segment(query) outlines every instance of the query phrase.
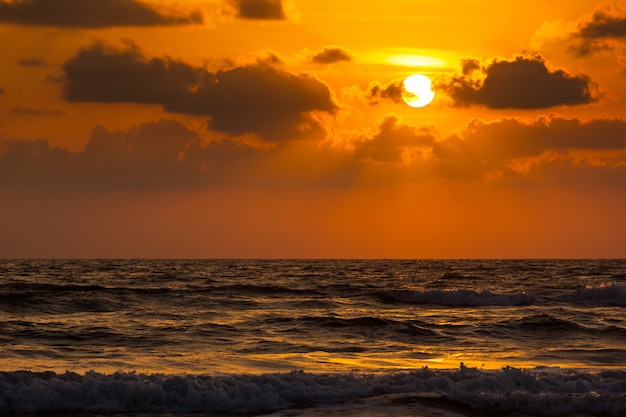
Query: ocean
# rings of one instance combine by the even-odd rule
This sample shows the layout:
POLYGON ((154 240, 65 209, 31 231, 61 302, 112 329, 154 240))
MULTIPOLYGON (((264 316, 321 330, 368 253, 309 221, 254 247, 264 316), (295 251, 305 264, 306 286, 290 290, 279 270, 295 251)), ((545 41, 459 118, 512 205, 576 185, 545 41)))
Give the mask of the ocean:
POLYGON ((0 260, 0 414, 63 416, 405 416, 484 417, 535 416, 626 416, 626 260, 0 260))

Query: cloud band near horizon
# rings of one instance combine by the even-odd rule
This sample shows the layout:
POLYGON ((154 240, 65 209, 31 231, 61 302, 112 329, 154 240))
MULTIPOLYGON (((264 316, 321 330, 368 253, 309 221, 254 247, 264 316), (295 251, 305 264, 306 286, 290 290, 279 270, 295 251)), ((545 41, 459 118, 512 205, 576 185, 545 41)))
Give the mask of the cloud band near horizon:
POLYGON ((34 141, 14 140, 3 143, 6 152, 0 155, 0 189, 88 189, 97 190, 120 189, 190 189, 237 186, 273 187, 277 186, 318 187, 341 187, 420 182, 434 179, 496 182, 527 181, 534 176, 544 175, 541 182, 581 180, 626 187, 626 121, 619 119, 597 119, 586 121, 556 117, 541 117, 533 121, 511 118, 488 122, 477 120, 470 122, 457 134, 443 137, 431 128, 407 124, 394 115, 389 115, 380 120, 374 130, 338 132, 335 138, 339 143, 323 146, 313 144, 298 151, 282 145, 266 150, 229 139, 207 142, 179 121, 167 120, 142 124, 125 131, 111 131, 101 126, 96 127, 82 152, 73 152, 51 146, 46 140, 34 141), (590 159, 575 158, 569 153, 576 150, 611 151, 612 156, 599 154, 590 159), (302 161, 296 165, 285 162, 290 160, 302 161), (586 175, 573 175, 582 169, 586 175))

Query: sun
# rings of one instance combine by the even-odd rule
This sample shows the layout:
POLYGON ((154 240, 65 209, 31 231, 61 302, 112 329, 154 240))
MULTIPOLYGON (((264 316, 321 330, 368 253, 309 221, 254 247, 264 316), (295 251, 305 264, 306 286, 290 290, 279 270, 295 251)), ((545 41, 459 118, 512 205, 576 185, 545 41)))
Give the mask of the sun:
POLYGON ((402 98, 409 106, 417 108, 423 107, 429 104, 433 100, 435 93, 432 86, 432 81, 427 76, 420 74, 415 74, 406 78, 403 82, 401 93, 402 98))

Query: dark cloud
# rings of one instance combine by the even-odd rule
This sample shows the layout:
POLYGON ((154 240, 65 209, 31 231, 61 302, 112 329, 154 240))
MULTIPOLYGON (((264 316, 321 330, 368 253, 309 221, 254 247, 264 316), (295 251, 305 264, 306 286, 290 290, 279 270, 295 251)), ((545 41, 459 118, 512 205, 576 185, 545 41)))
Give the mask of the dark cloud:
POLYGON ((573 36, 575 42, 571 45, 570 50, 581 56, 587 55, 596 51, 614 49, 609 41, 626 39, 626 13, 622 11, 617 10, 610 5, 604 5, 595 11, 590 19, 580 22, 573 36))
POLYGON ((594 13, 591 20, 580 24, 578 28, 578 33, 581 37, 589 39, 612 38, 626 38, 626 14, 607 10, 602 10, 594 13))
POLYGON ((16 140, 4 141, 3 146, 8 150, 0 156, 0 187, 5 188, 31 188, 35 183, 42 188, 47 188, 59 184, 67 184, 71 182, 72 176, 78 173, 72 174, 71 154, 66 150, 58 147, 53 147, 44 139, 36 141, 16 140))
POLYGON ((229 0, 235 11, 236 16, 243 19, 262 20, 282 20, 286 18, 282 2, 282 0, 229 0))
POLYGON ((359 160, 377 163, 384 163, 401 164, 405 161, 403 159, 409 155, 412 149, 422 147, 433 147, 435 140, 435 136, 432 129, 415 127, 404 123, 395 115, 386 115, 378 124, 374 133, 366 135, 355 141, 354 150, 355 157, 359 160))
POLYGON ((481 69, 481 65, 480 61, 476 59, 466 58, 461 61, 462 74, 465 76, 470 76, 474 71, 479 70, 481 69))
POLYGON ((532 177, 538 178, 547 173, 545 166, 558 166, 554 161, 559 161, 564 167, 559 173, 553 167, 544 182, 556 178, 564 178, 563 173, 578 172, 578 167, 583 167, 586 173, 596 172, 596 177, 626 186, 626 156, 626 121, 618 119, 599 119, 587 121, 557 117, 544 117, 531 121, 513 118, 489 122, 475 120, 467 124, 459 133, 444 137, 438 136, 432 128, 413 126, 402 122, 394 115, 384 117, 373 132, 369 130, 340 136, 340 141, 351 157, 342 164, 334 164, 345 167, 333 177, 338 184, 356 184, 364 178, 371 182, 387 183, 441 179, 480 181, 523 181, 532 177), (591 158, 572 157, 573 152, 594 151, 595 156, 591 158))
POLYGON ((6 90, 2 87, 0 87, 0 95, 4 95, 6 92, 6 90))
POLYGON ((17 140, 4 142, 6 152, 0 156, 0 186, 4 188, 73 189, 186 189, 218 184, 228 184, 237 176, 243 162, 256 159, 262 151, 241 143, 226 140, 206 144, 192 131, 177 121, 161 120, 140 125, 125 131, 111 131, 101 126, 96 127, 82 152, 72 153, 62 148, 51 146, 46 140, 32 141, 17 140))
POLYGON ((65 98, 72 102, 92 101, 97 102, 129 102, 161 105, 166 111, 189 114, 211 116, 210 129, 232 135, 255 134, 267 141, 278 141, 294 139, 322 129, 310 113, 316 111, 333 113, 337 108, 329 88, 314 77, 303 74, 296 75, 277 69, 265 61, 260 61, 255 64, 211 73, 204 69, 170 58, 146 58, 134 44, 122 49, 113 48, 100 43, 96 43, 91 46, 80 50, 75 57, 66 62, 63 67, 65 73, 63 89, 65 98))
POLYGON ((436 154, 443 156, 462 153, 465 158, 469 155, 481 161, 498 161, 535 156, 549 150, 563 151, 569 149, 602 150, 614 150, 626 148, 626 121, 618 119, 599 119, 583 122, 577 119, 565 119, 560 117, 542 117, 530 122, 512 118, 502 119, 492 122, 487 122, 475 120, 467 124, 459 136, 458 140, 444 141, 435 148, 436 154))
POLYGON ((519 56, 512 60, 494 60, 483 66, 478 59, 467 59, 462 62, 462 73, 437 82, 436 88, 446 91, 458 106, 480 105, 496 109, 512 108, 521 109, 539 109, 565 105, 570 106, 592 103, 598 100, 597 88, 587 75, 572 75, 561 69, 552 70, 548 68, 544 59, 540 56, 519 56))
POLYGON ((23 58, 19 60, 18 61, 18 65, 24 67, 42 67, 46 65, 46 61, 44 58, 30 57, 28 58, 23 58))
POLYGON ((161 104, 168 109, 182 107, 184 102, 191 98, 193 89, 212 81, 214 76, 202 68, 169 58, 146 58, 136 45, 128 43, 125 48, 119 49, 97 42, 90 46, 79 50, 77 54, 63 65, 64 74, 63 81, 64 96, 68 101, 77 102, 87 101, 108 102, 134 102, 146 104, 161 104))
POLYGON ((366 93, 366 97, 371 104, 378 104, 382 100, 389 100, 398 103, 403 102, 402 96, 403 80, 398 80, 387 84, 382 84, 378 82, 373 82, 369 84, 368 89, 366 93))
MULTIPOLYGON (((199 141, 194 141, 191 145, 187 147, 184 153, 184 157, 185 161, 202 171, 210 171, 217 168, 221 173, 221 169, 240 169, 244 168, 246 164, 257 160, 262 155, 263 151, 240 142, 236 142, 231 140, 224 140, 220 141, 215 141, 205 144, 199 141)), ((228 179, 222 178, 223 182, 227 183, 228 179)))
POLYGON ((270 51, 265 56, 259 57, 257 59, 257 65, 260 66, 277 66, 275 67, 281 66, 285 64, 285 61, 279 55, 275 53, 270 51))
MULTIPOLYGON (((568 166, 567 171, 576 171, 579 164, 589 166, 589 160, 572 158, 569 153, 574 150, 613 151, 626 149, 626 121, 617 119, 613 120, 600 119, 583 122, 577 119, 566 119, 559 117, 542 117, 532 122, 513 118, 487 122, 475 120, 467 124, 458 135, 454 135, 436 143, 432 150, 432 172, 445 178, 498 178, 502 180, 522 181, 539 172, 548 164, 553 164, 555 160, 561 161, 568 166)), ((612 166, 622 182, 626 185, 626 178, 619 173, 626 171, 618 168, 626 162, 622 156, 621 161, 603 161, 603 170, 610 171, 612 166)), ((557 174, 553 172, 545 181, 556 178, 557 174)))
POLYGON ((345 61, 351 61, 352 57, 347 52, 342 49, 338 47, 325 47, 323 50, 313 55, 312 60, 314 63, 323 64, 328 64, 340 62, 345 61))
POLYGON ((162 12, 151 6, 146 2, 135 0, 24 0, 11 1, 13 2, 0 1, 0 23, 6 23, 22 25, 52 26, 74 28, 105 28, 123 26, 162 26, 196 24, 200 24, 204 21, 201 13, 197 11, 184 14, 173 11, 162 12))
POLYGON ((264 150, 230 139, 206 142, 195 132, 179 122, 171 120, 145 123, 124 131, 113 131, 100 126, 95 128, 83 151, 71 152, 42 140, 36 141, 15 140, 2 143, 0 158, 0 188, 25 189, 71 189, 98 190, 121 189, 192 189, 212 187, 246 186, 273 187, 279 186, 310 187, 365 186, 445 179, 479 181, 524 181, 540 177, 542 184, 556 179, 563 181, 585 177, 590 183, 626 185, 626 121, 618 119, 599 119, 584 121, 553 116, 531 120, 508 118, 487 122, 474 119, 456 134, 443 137, 432 128, 407 124, 394 115, 386 115, 374 128, 356 132, 337 132, 333 146, 327 147, 305 142, 291 143, 264 150), (584 157, 584 151, 593 151, 593 157, 584 157))
POLYGON ((212 118, 210 128, 218 131, 236 135, 248 133, 256 133, 268 140, 286 140, 299 136, 303 133, 319 130, 319 125, 310 117, 309 112, 316 111, 331 113, 335 111, 337 107, 327 86, 315 78, 307 75, 296 75, 276 70, 272 67, 246 66, 218 72, 216 76, 216 81, 200 92, 212 118))

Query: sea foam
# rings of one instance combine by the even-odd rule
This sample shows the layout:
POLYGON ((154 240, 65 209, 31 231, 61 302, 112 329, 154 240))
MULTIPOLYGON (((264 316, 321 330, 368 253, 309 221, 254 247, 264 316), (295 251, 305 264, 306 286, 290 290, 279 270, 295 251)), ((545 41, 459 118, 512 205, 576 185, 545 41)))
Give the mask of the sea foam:
POLYGON ((574 301, 592 302, 590 303, 604 305, 626 307, 626 285, 622 285, 615 283, 609 284, 602 284, 598 286, 588 286, 576 292, 574 296, 574 301))
POLYGON ((81 375, 70 372, 59 374, 51 372, 0 372, 0 413, 41 413, 45 412, 84 413, 158 413, 253 414, 318 404, 339 403, 388 394, 413 394, 436 396, 474 410, 548 417, 583 415, 626 416, 626 372, 618 370, 600 371, 565 370, 552 368, 525 370, 507 367, 497 371, 487 371, 464 367, 462 363, 458 370, 435 370, 424 368, 412 371, 375 374, 342 373, 334 374, 313 374, 297 371, 279 374, 247 375, 177 375, 126 373, 120 372, 108 375, 92 372, 81 375))

